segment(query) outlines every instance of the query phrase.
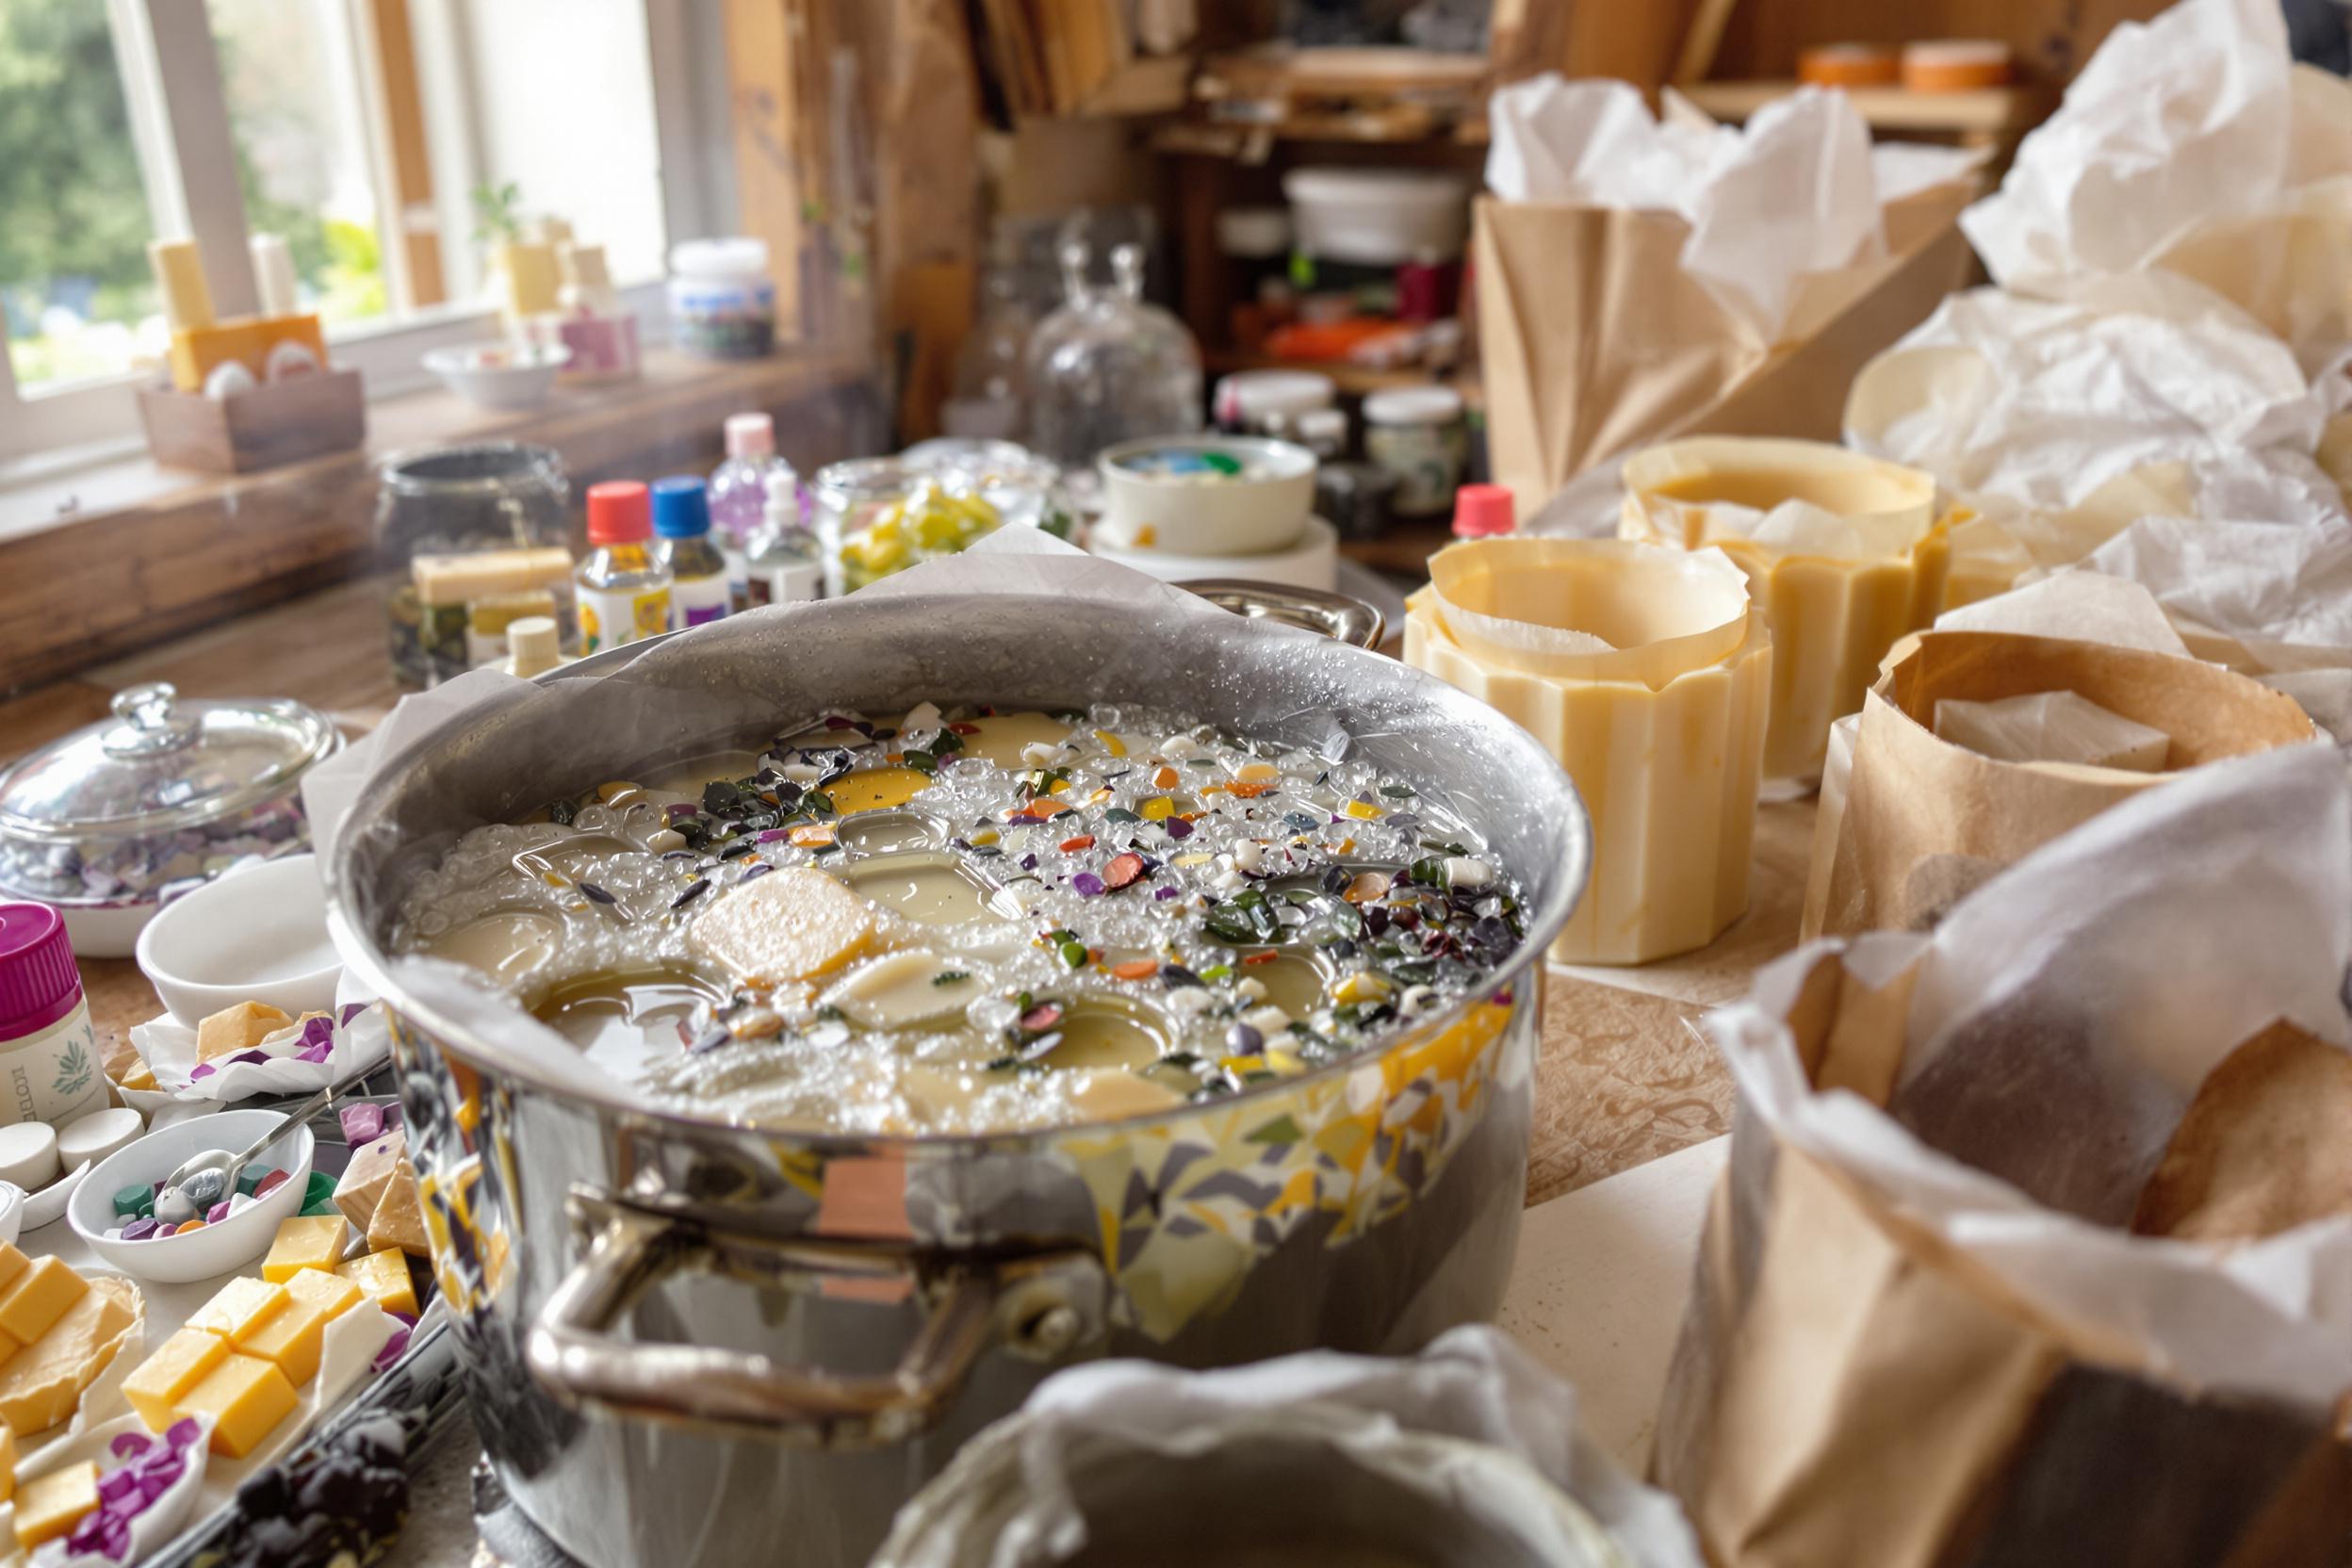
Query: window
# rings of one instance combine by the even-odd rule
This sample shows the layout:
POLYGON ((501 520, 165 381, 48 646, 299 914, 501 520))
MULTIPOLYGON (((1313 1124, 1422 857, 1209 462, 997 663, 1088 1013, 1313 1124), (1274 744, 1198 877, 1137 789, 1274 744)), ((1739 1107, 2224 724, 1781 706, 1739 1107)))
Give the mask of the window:
POLYGON ((62 462, 137 440, 135 386, 151 374, 168 341, 145 251, 154 236, 197 237, 220 313, 245 314, 255 301, 250 237, 277 235, 292 257, 301 307, 319 314, 337 362, 365 369, 373 394, 421 384, 420 349, 498 332, 471 199, 478 187, 515 187, 522 214, 562 216, 582 240, 601 243, 623 291, 658 280, 670 239, 727 228, 710 198, 729 188, 727 172, 703 168, 727 142, 707 121, 725 109, 690 87, 723 73, 719 0, 0 0, 0 465, 35 456, 62 462))

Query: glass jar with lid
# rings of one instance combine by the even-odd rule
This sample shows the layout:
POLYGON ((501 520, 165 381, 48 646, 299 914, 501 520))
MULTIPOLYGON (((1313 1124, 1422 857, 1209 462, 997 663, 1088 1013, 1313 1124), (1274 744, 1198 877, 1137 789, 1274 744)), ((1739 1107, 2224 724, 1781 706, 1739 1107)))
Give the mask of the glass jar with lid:
POLYGON ((825 558, 827 596, 838 596, 938 556, 956 553, 1001 527, 1004 517, 969 475, 899 456, 836 463, 819 471, 814 482, 820 536, 825 558))
POLYGON ((132 686, 113 698, 111 720, 85 727, 24 758, 0 775, 0 898, 47 903, 63 914, 74 952, 85 957, 127 956, 143 924, 168 897, 217 875, 238 858, 300 851, 309 840, 298 786, 310 768, 340 747, 340 734, 323 715, 293 700, 183 700, 169 683, 132 686))
POLYGON ((1076 515, 1057 464, 1012 441, 943 437, 923 441, 906 449, 900 456, 906 463, 966 480, 998 513, 1002 523, 1035 527, 1067 542, 1072 540, 1076 515))
MULTIPOLYGON (((429 607, 421 599, 414 574, 416 558, 570 548, 569 482, 560 455, 547 448, 511 442, 489 442, 395 454, 382 466, 374 531, 378 567, 389 576, 386 608, 389 650, 396 677, 405 684, 421 687, 467 667, 464 638, 470 622, 465 602, 429 607)), ((519 612, 555 614, 566 650, 577 648, 566 566, 562 572, 545 571, 534 563, 518 562, 508 585, 544 576, 553 586, 553 609, 519 608, 519 612)))
POLYGON ((1065 467, 1088 471, 1102 448, 1138 437, 1197 433, 1202 426, 1203 380, 1199 348, 1190 332, 1171 314, 1142 300, 1143 254, 1139 246, 1122 245, 1111 252, 1115 283, 1105 287, 1087 281, 1086 244, 1074 239, 1061 249, 1066 302, 1037 325, 1030 342, 1027 383, 1032 446, 1065 467))

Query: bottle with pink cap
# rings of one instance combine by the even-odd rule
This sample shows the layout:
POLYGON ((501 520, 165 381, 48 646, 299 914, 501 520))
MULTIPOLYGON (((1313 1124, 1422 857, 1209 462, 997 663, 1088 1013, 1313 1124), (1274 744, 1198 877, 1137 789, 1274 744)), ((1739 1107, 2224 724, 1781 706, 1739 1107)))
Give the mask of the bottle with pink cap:
POLYGON ((0 1123, 41 1121, 57 1127, 106 1107, 107 1093, 79 973, 61 915, 49 906, 33 903, 0 903, 0 1123))
POLYGON ((792 466, 776 453, 773 419, 767 413, 751 412, 729 416, 724 423, 727 458, 710 476, 708 494, 712 538, 727 564, 727 579, 734 612, 741 612, 752 603, 748 545, 761 527, 776 475, 796 488, 798 480, 792 466))

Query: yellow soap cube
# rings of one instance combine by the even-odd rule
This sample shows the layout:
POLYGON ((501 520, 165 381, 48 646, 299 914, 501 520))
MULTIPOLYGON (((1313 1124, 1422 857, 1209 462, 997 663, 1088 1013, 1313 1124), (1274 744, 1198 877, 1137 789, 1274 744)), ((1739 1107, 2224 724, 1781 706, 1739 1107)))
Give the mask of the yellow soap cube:
POLYGON ((176 1331, 126 1378, 122 1390, 149 1429, 161 1432, 174 1421, 174 1405, 228 1356, 227 1343, 217 1334, 190 1326, 176 1331))
POLYGON ((290 1382, 298 1386, 307 1382, 318 1371, 321 1356, 323 1334, 331 1315, 318 1306, 297 1300, 271 1317, 258 1331, 238 1345, 239 1351, 267 1360, 277 1365, 290 1382))
POLYGON ((12 1428, 0 1423, 0 1503, 9 1502, 14 1493, 15 1472, 18 1460, 16 1438, 12 1428))
POLYGON ((210 1451, 232 1460, 251 1453, 297 1406, 295 1388, 278 1365, 258 1357, 231 1352, 174 1406, 178 1416, 210 1415, 214 1421, 210 1451))
POLYGON ((0 1329, 21 1343, 31 1343, 56 1322, 89 1288, 86 1281, 59 1258, 45 1257, 24 1269, 0 1298, 0 1329))
POLYGON ((317 1307, 327 1320, 336 1318, 367 1298, 357 1282, 342 1274, 305 1268, 297 1271, 283 1286, 297 1304, 317 1307))
POLYGON ((188 1320, 188 1327, 218 1334, 233 1345, 240 1343, 288 1304, 289 1297, 285 1285, 249 1277, 237 1277, 225 1283, 209 1301, 188 1320))
POLYGON ((28 1266, 29 1261, 26 1255, 12 1244, 0 1243, 0 1291, 10 1285, 28 1266))
POLYGON ((290 1217, 282 1222, 263 1265, 263 1276, 267 1281, 283 1282, 302 1268, 332 1270, 340 1263, 348 1223, 340 1212, 332 1215, 290 1217))
POLYGON ((337 1273, 366 1292, 382 1311, 416 1315, 418 1310, 407 1256, 398 1250, 384 1250, 342 1264, 337 1273))
POLYGON ((79 1521, 100 1506, 97 1462, 85 1460, 57 1469, 27 1482, 15 1501, 15 1532, 21 1546, 27 1552, 41 1544, 68 1534, 79 1521))

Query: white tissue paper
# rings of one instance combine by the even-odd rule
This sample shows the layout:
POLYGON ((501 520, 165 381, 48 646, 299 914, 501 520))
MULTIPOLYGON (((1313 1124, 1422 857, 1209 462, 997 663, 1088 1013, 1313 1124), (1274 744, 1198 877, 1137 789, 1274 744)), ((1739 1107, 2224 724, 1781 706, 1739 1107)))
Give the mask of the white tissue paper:
POLYGON ((1983 160, 1976 153, 1941 149, 1873 149, 1868 126, 1843 95, 1810 88, 1765 106, 1741 128, 1719 125, 1670 92, 1666 120, 1653 119, 1640 91, 1628 83, 1600 79, 1571 81, 1548 73, 1496 91, 1491 102, 1492 144, 1485 172, 1489 189, 1506 202, 1533 202, 1675 213, 1691 226, 1681 255, 1683 268, 1726 309, 1770 344, 1788 338, 1803 279, 1883 257, 1886 246, 1879 210, 1886 202, 1962 175, 1983 160))
POLYGON ((1947 698, 1936 704, 1934 732, 1938 738, 1996 760, 2014 762, 2057 762, 2155 774, 2164 770, 2171 743, 2167 732, 2124 717, 2069 690, 2021 694, 1986 703, 1947 698))
POLYGON ((156 1078, 156 1091, 122 1090, 125 1102, 148 1114, 165 1101, 230 1103, 255 1097, 299 1094, 355 1081, 389 1057, 389 1029, 381 1006, 352 1004, 339 1008, 340 1021, 321 1019, 289 1025, 262 1039, 253 1050, 206 1063, 197 1058, 198 1033, 167 1013, 128 1030, 130 1043, 156 1078))
POLYGON ((2278 0, 2185 0, 2149 23, 2118 24, 2068 89, 2062 108, 2025 139, 2000 190, 1968 210, 1961 225, 1996 281, 2011 290, 2058 299, 2101 275, 2164 268, 2201 281, 2297 346, 2317 351, 2344 337, 2352 302, 2342 282, 2352 270, 2352 86, 2292 60, 2278 0))
POLYGON ((2294 745, 2199 768, 2113 808, 2005 871, 1959 904, 1930 937, 1879 932, 1845 944, 1845 965, 1876 989, 1917 962, 1906 1052, 1889 1112, 1847 1090, 1814 1091, 1786 1020, 1827 943, 1814 943, 1759 971, 1752 996, 1707 1020, 1751 1113, 1779 1140, 1863 1180, 2034 1313, 2173 1383, 2206 1395, 2260 1396, 2323 1416, 2352 1380, 2352 1217, 2324 1219, 2238 1245, 2133 1236, 2120 1228, 2200 1082, 2231 1049, 2280 1017, 2337 1045, 2348 1033, 2341 983, 2352 948, 2352 786, 2332 749, 2294 745))
POLYGON ((2221 299, 2184 279, 2155 273, 2086 282, 2068 302, 2036 301, 1991 288, 1959 293, 1856 377, 1845 410, 1846 442, 1859 450, 1933 471, 2045 568, 2071 564, 2137 517, 2153 514, 2311 521, 2345 518, 2345 494, 2314 458, 2329 422, 2352 394, 2340 373, 2308 379, 2289 347, 2221 299))
POLYGON ((1020 1413, 983 1432, 900 1513, 874 1568, 1037 1568, 1068 1560, 1087 1547, 1089 1512, 1100 1518, 1117 1492, 1130 1506, 1212 1507, 1241 1534, 1268 1501, 1221 1451, 1304 1450, 1334 1486, 1363 1477, 1469 1522, 1500 1524, 1544 1547, 1530 1558, 1567 1568, 1699 1568, 1702 1560, 1677 1503, 1624 1473, 1577 1429, 1576 1394, 1491 1326, 1455 1328, 1413 1358, 1376 1358, 1314 1351, 1226 1370, 1196 1372, 1126 1360, 1065 1369, 1043 1383, 1020 1413), (1154 1478, 1137 1506, 1131 1478, 1141 1463, 1154 1478))
POLYGON ((1993 632, 2099 643, 2176 657, 2188 657, 2191 651, 2153 595, 2143 585, 2088 572, 2066 571, 2035 580, 2009 592, 1941 613, 1935 622, 1935 630, 1993 632))

